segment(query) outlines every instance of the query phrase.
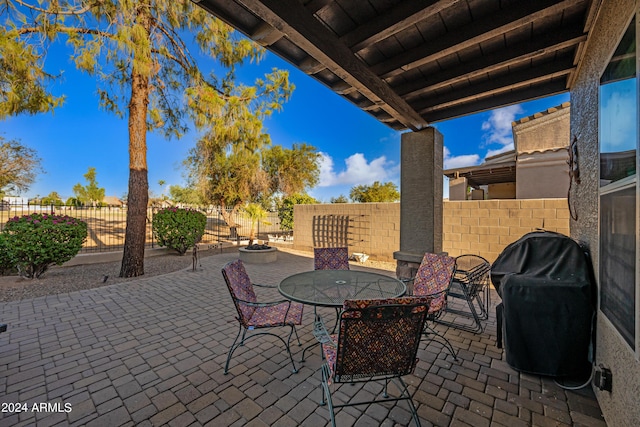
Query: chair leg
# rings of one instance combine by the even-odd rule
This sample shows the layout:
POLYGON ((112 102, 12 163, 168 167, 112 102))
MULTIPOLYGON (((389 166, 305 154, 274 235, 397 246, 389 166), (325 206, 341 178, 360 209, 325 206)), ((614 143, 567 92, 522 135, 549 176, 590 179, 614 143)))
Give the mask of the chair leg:
POLYGON ((289 344, 292 336, 295 330, 295 325, 287 325, 291 328, 287 341, 280 336, 269 332, 261 332, 255 333, 247 337, 246 334, 247 330, 241 326, 235 339, 230 349, 229 350, 224 370, 224 375, 228 375, 228 369, 232 355, 238 347, 243 346, 245 342, 249 339, 262 335, 269 335, 274 337, 280 340, 284 345, 293 367, 293 373, 297 373, 298 371, 295 365, 290 348, 289 344), (241 335, 242 335, 242 339, 238 342, 241 335))
POLYGON ((322 406, 327 404, 330 416, 331 424, 332 427, 336 427, 336 423, 335 418, 334 409, 328 382, 330 373, 329 372, 329 367, 325 364, 321 367, 322 377, 322 381, 321 385, 323 389, 322 400, 320 404, 322 406), (324 399, 326 395, 326 400, 324 399))
POLYGON ((233 353, 239 346, 243 345, 246 332, 246 330, 242 333, 243 329, 240 325, 238 333, 232 345, 229 350, 224 370, 224 375, 228 375, 228 367, 233 353), (240 339, 241 332, 242 334, 242 340, 237 344, 239 337, 240 339))
MULTIPOLYGON (((287 352, 290 358, 291 363, 293 367, 293 373, 297 373, 298 371, 295 365, 290 348, 290 341, 293 334, 295 330, 295 325, 290 325, 291 329, 289 336, 285 344, 287 352)), ((296 335, 297 337, 297 333, 296 331, 296 335)))
POLYGON ((294 324, 292 327, 293 327, 296 338, 298 342, 298 346, 301 346, 301 342, 299 338, 299 336, 297 332, 297 329, 294 324))
POLYGON ((398 386, 401 391, 401 397, 407 396, 405 397, 408 402, 412 416, 417 427, 421 427, 421 423, 418 416, 416 408, 412 400, 412 397, 408 389, 408 387, 401 377, 393 378, 398 381, 398 386))
POLYGON ((433 329, 433 327, 429 326, 425 323, 425 329, 423 333, 424 335, 428 336, 430 341, 434 341, 438 342, 448 349, 451 354, 454 358, 455 361, 458 361, 457 354, 449 340, 447 339, 441 334, 433 329))
POLYGON ((389 379, 385 379, 384 381, 384 385, 382 395, 384 398, 388 398, 389 396, 387 389, 388 387, 389 379))

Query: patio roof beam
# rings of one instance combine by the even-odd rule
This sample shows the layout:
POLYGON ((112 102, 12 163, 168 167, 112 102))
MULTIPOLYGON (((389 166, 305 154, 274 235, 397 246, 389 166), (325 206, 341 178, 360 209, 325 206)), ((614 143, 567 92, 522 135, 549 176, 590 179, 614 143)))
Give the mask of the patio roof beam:
POLYGON ((404 100, 376 75, 340 41, 336 35, 330 31, 307 10, 299 1, 293 0, 286 1, 280 0, 238 0, 246 9, 251 11, 264 21, 279 31, 319 62, 325 65, 333 73, 346 82, 405 126, 415 131, 426 127, 428 123, 404 100))
POLYGON ((396 6, 387 13, 378 16, 365 24, 358 27, 354 30, 342 36, 340 40, 346 45, 355 53, 369 46, 385 39, 412 26, 429 17, 435 15, 459 2, 461 0, 446 0, 432 1, 427 6, 422 2, 418 2, 414 0, 407 0, 396 6))
POLYGON ((527 69, 518 73, 513 72, 509 74, 481 83, 466 87, 462 87, 457 90, 446 93, 440 96, 433 97, 421 102, 417 102, 413 104, 414 108, 422 114, 427 114, 431 111, 448 107, 448 106, 463 103, 470 102, 477 99, 491 97, 502 93, 506 93, 518 89, 533 86, 543 82, 551 81, 555 78, 565 76, 575 70, 572 57, 568 57, 563 61, 552 62, 533 68, 527 69))
POLYGON ((483 56, 479 59, 470 63, 464 63, 456 67, 426 76, 398 86, 394 86, 394 90, 410 102, 410 100, 437 89, 467 81, 478 77, 526 63, 549 54, 569 48, 585 41, 587 37, 582 31, 581 24, 572 27, 566 28, 559 32, 548 34, 539 39, 513 46, 508 50, 501 51, 483 56))
POLYGON ((429 111, 428 115, 429 121, 433 123, 439 121, 446 120, 493 109, 522 102, 522 99, 534 100, 566 92, 566 85, 564 80, 558 80, 541 86, 535 86, 512 91, 501 95, 499 99, 494 97, 470 100, 465 104, 456 104, 429 111))
POLYGON ((546 0, 537 2, 520 2, 508 9, 494 14, 491 19, 483 19, 463 27, 429 44, 428 50, 422 45, 402 53, 390 59, 371 66, 372 71, 383 79, 387 79, 423 65, 437 61, 447 56, 489 40, 541 19, 561 14, 563 10, 574 5, 584 2, 586 0, 566 0, 559 3, 555 1, 546 0))

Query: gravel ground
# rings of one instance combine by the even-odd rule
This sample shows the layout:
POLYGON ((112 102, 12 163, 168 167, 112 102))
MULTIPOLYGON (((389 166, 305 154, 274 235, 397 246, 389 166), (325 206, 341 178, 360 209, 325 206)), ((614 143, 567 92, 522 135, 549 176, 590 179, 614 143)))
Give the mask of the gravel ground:
MULTIPOLYGON (((192 267, 192 257, 188 255, 182 256, 175 254, 170 254, 145 258, 144 268, 145 276, 130 278, 118 278, 121 261, 89 264, 67 267, 52 266, 40 279, 26 279, 16 276, 0 276, 0 302, 6 302, 95 288, 169 273, 192 267)), ((369 260, 364 263, 357 263, 357 265, 391 271, 395 271, 395 263, 369 260)), ((215 250, 199 250, 199 260, 220 253, 215 250)), ((312 254, 290 250, 286 250, 290 253, 307 256, 312 256, 312 254)))
MULTIPOLYGON (((164 274, 192 267, 192 259, 191 255, 180 256, 176 253, 145 258, 144 267, 145 276, 130 278, 118 278, 121 265, 120 261, 79 265, 67 267, 52 266, 40 279, 27 279, 16 276, 0 276, 0 302, 5 302, 48 295, 64 293, 110 285, 164 274)), ((199 254, 200 259, 218 252, 201 250, 199 254)))

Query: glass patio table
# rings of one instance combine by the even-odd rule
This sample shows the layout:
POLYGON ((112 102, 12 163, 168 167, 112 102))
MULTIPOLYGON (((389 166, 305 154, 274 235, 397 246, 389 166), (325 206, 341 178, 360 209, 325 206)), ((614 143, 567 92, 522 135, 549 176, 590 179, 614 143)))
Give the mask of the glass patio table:
POLYGON ((373 299, 392 298, 402 296, 406 291, 406 285, 395 278, 381 274, 354 270, 315 270, 292 275, 282 280, 278 287, 279 292, 287 299, 309 305, 341 308, 346 299, 373 299))
MULTIPOLYGON (((324 322, 317 312, 316 307, 332 307, 336 309, 336 322, 333 329, 334 333, 339 320, 339 311, 346 299, 378 299, 399 297, 406 293, 406 285, 393 277, 375 273, 351 270, 315 270, 292 275, 282 280, 278 287, 279 292, 287 299, 304 304, 314 306, 315 320, 315 330, 320 324, 324 329, 324 322)), ((302 353, 301 362, 305 361, 305 354, 308 349, 322 342, 314 332, 319 341, 307 346, 302 353)))

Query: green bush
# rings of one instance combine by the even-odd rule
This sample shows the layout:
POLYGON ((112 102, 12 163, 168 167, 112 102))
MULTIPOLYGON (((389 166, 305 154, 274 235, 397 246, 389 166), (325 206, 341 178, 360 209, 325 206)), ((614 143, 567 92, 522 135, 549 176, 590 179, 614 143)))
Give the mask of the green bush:
POLYGON ((52 214, 35 213, 9 219, 3 231, 5 242, 8 246, 12 264, 16 267, 21 276, 29 278, 40 278, 52 264, 60 265, 74 257, 80 250, 87 236, 87 226, 85 222, 72 217, 52 214))
POLYGON ((282 200, 278 207, 278 216, 280 220, 280 226, 282 230, 293 230, 294 226, 293 216, 294 210, 294 206, 297 204, 313 204, 318 203, 316 199, 306 194, 292 194, 282 200))
POLYGON ((152 227, 155 235, 160 246, 164 246, 175 250, 182 255, 190 248, 200 241, 205 229, 207 218, 203 213, 190 209, 184 209, 172 207, 163 209, 154 215, 152 227))
POLYGON ((14 266, 11 255, 9 251, 9 244, 6 236, 4 233, 0 233, 0 275, 4 275, 8 272, 12 270, 14 266))

